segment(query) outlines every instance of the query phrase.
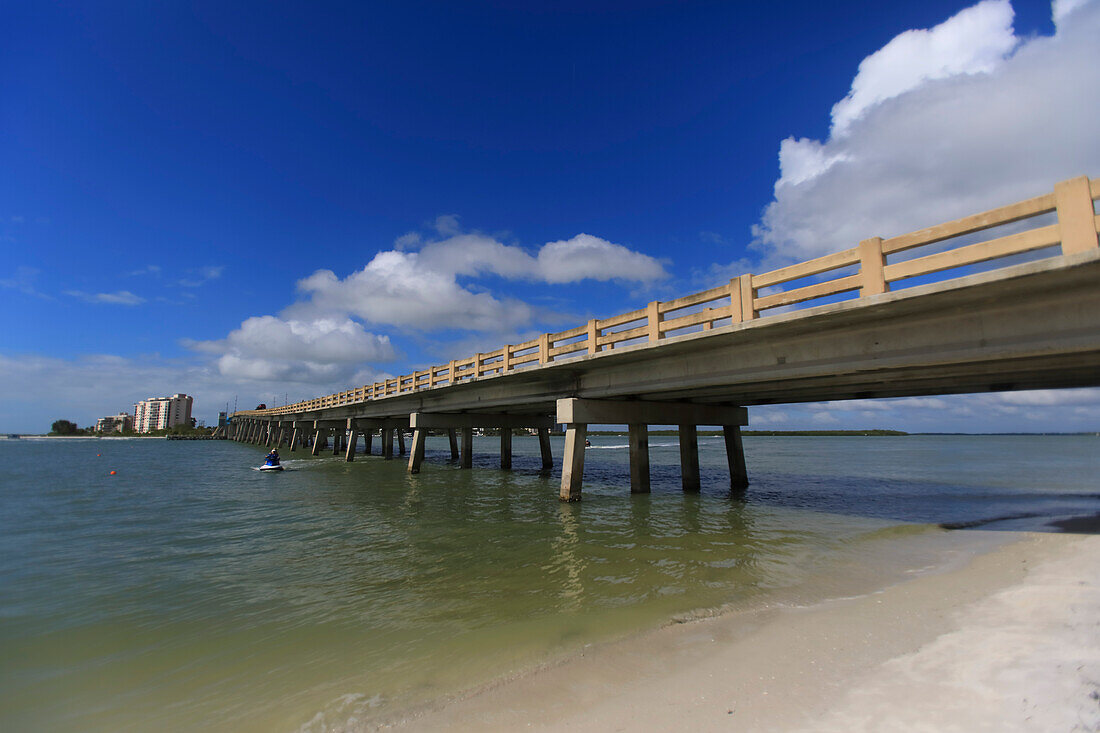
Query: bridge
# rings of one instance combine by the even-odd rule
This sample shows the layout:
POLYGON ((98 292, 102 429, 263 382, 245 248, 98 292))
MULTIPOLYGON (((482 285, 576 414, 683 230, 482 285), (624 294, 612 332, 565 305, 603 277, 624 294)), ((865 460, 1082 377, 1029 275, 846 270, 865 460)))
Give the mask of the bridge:
POLYGON ((404 431, 413 430, 408 471, 420 472, 428 430, 447 431, 453 458, 470 468, 474 428, 501 428, 501 468, 510 469, 512 429, 527 428, 538 431, 544 469, 553 467, 548 430, 557 423, 567 426, 559 498, 570 502, 581 498, 587 428, 591 425, 626 424, 629 430, 631 492, 649 492, 648 425, 675 425, 679 427, 682 483, 686 492, 700 489, 696 432, 699 425, 721 426, 724 433, 733 491, 743 490, 748 482, 740 430, 747 422, 747 407, 753 405, 1100 385, 1100 253, 1095 199, 1100 198, 1100 180, 1081 177, 1057 183, 1050 193, 899 236, 867 238, 851 248, 766 273, 741 275, 718 287, 646 307, 354 389, 277 408, 236 412, 229 425, 229 438, 247 442, 324 450, 331 432, 333 451, 353 461, 361 435, 369 454, 373 435, 381 431, 383 456, 392 458, 395 431, 404 455, 404 431))

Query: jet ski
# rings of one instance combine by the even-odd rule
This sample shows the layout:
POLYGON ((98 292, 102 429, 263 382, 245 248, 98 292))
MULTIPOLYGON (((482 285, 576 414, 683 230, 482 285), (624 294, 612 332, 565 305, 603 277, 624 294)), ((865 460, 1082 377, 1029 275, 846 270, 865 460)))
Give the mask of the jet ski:
POLYGON ((277 451, 273 451, 266 456, 266 460, 264 465, 259 467, 259 470, 264 471, 280 471, 284 470, 279 458, 277 451))

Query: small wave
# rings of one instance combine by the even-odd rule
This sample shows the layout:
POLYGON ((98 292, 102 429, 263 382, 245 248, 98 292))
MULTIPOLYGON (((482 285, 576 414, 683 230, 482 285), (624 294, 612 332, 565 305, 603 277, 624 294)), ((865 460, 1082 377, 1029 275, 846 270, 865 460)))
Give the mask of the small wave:
POLYGON ((942 529, 951 530, 968 529, 982 526, 998 522, 1020 519, 1039 517, 1044 515, 1040 513, 1029 512, 1004 515, 988 518, 959 522, 946 522, 938 524, 942 529))

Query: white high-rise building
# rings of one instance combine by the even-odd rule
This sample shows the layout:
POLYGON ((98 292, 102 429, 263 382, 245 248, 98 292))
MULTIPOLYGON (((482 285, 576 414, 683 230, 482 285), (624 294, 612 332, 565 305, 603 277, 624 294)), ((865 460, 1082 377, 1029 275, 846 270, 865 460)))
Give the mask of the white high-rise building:
POLYGON ((180 424, 190 426, 193 398, 184 394, 176 394, 170 397, 153 398, 134 404, 134 431, 143 433, 170 428, 180 424))

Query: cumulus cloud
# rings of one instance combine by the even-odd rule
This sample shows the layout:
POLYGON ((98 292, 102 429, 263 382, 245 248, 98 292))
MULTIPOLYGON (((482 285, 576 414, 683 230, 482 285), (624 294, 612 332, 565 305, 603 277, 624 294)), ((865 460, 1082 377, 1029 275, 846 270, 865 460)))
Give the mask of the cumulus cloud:
POLYGON ((644 283, 650 283, 667 276, 662 265, 653 258, 594 236, 582 233, 570 239, 552 242, 542 247, 538 254, 538 272, 546 282, 554 284, 580 281, 586 279, 605 281, 615 279, 644 283))
POLYGON ((349 313, 373 323, 423 330, 458 328, 478 330, 504 330, 530 322, 533 310, 527 305, 514 299, 499 299, 486 292, 474 292, 461 286, 453 273, 437 271, 421 265, 422 258, 418 252, 387 251, 379 253, 361 270, 341 280, 330 270, 320 270, 298 283, 299 290, 309 296, 311 300, 286 309, 289 314, 317 312, 349 313))
POLYGON ((1061 0, 1054 5, 1055 35, 1021 38, 1012 31, 1012 6, 1005 0, 988 0, 964 10, 932 29, 907 31, 862 61, 848 95, 834 106, 832 134, 824 141, 790 138, 780 143, 780 176, 775 187, 775 198, 754 230, 754 247, 770 267, 847 248, 870 236, 891 236, 1050 191, 1055 182, 1083 174, 1100 175, 1100 140, 1094 122, 1100 112, 1100 64, 1096 64, 1096 39, 1100 33, 1100 1, 1061 0))
POLYGON ((570 239, 547 243, 533 255, 521 247, 504 243, 483 233, 456 233, 457 218, 440 216, 433 227, 447 238, 428 242, 410 234, 400 237, 395 249, 377 253, 364 268, 342 279, 330 270, 319 270, 298 283, 299 291, 308 296, 308 300, 289 307, 285 314, 296 317, 338 313, 349 314, 369 322, 417 330, 459 329, 496 332, 516 331, 531 323, 536 312, 529 305, 517 299, 497 296, 462 280, 495 276, 511 280, 547 282, 553 284, 591 280, 604 281, 615 280, 647 284, 668 276, 657 259, 583 232, 570 239))
POLYGON ((832 136, 843 135, 868 109, 930 81, 960 75, 992 72, 1013 50, 1018 42, 1013 30, 1013 10, 1008 0, 986 0, 961 11, 946 21, 929 30, 909 30, 895 37, 886 46, 861 61, 849 94, 832 108, 832 136))
POLYGON ((97 293, 93 294, 75 290, 66 290, 65 294, 82 300, 89 303, 134 306, 146 302, 146 299, 127 290, 123 290, 110 293, 97 293))
POLYGON ((184 341, 185 345, 196 351, 218 355, 216 367, 223 376, 260 381, 280 381, 323 383, 350 378, 364 362, 392 361, 396 355, 388 337, 366 332, 361 325, 350 319, 321 318, 312 320, 286 320, 273 316, 249 317, 223 340, 194 342, 184 341))

